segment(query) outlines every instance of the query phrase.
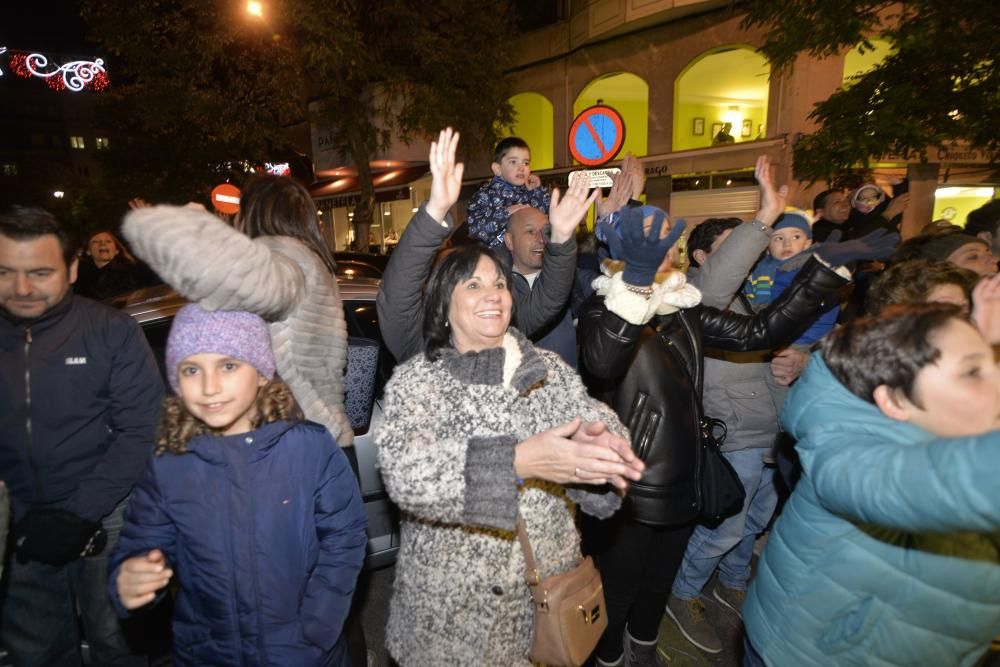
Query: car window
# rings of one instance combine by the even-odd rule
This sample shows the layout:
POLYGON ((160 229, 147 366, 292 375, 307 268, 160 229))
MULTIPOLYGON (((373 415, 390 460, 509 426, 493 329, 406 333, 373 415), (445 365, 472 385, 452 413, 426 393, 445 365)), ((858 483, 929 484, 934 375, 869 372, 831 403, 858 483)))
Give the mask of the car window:
POLYGON ((166 389, 168 393, 173 393, 169 385, 167 378, 165 366, 165 352, 168 335, 171 327, 172 317, 154 322, 148 322, 142 325, 142 330, 149 344, 157 363, 161 376, 164 380, 166 385, 166 389))
POLYGON ((379 329, 376 305, 374 301, 355 301, 349 300, 344 302, 345 317, 349 335, 372 340, 378 342, 380 347, 375 392, 375 398, 382 398, 383 388, 391 376, 395 365, 395 360, 392 354, 385 345, 379 329))
POLYGON ((382 279, 382 272, 375 267, 359 262, 338 260, 336 270, 336 275, 349 278, 363 278, 382 279))

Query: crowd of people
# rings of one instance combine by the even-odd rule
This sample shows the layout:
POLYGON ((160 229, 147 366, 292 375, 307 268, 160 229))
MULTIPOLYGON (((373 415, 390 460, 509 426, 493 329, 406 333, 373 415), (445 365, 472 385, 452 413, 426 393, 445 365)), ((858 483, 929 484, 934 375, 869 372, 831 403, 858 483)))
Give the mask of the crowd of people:
MULTIPOLYGON (((1000 633, 1000 381, 994 346, 1000 344, 1000 207, 995 200, 971 214, 964 228, 938 221, 900 244, 899 219, 908 204, 905 182, 822 192, 809 209, 789 207, 787 186, 777 187, 766 156, 755 164, 760 206, 751 219, 710 218, 693 227, 642 201, 645 179, 640 161, 628 155, 606 196, 577 179, 563 192, 545 187, 530 169, 530 147, 517 137, 502 140, 493 154, 493 178, 470 200, 467 244, 451 243, 463 176, 458 133, 447 128, 430 144, 430 198, 414 213, 387 265, 376 302, 382 338, 397 362, 374 433, 379 469, 400 515, 401 541, 386 633, 390 657, 401 666, 531 665, 539 583, 592 557, 603 581, 603 632, 589 661, 598 667, 664 666, 659 628, 665 619, 705 654, 721 653, 725 642, 706 614, 706 598, 742 620, 744 665, 975 665, 1000 633), (719 466, 737 480, 743 498, 720 514, 715 509, 719 466), (688 270, 679 269, 678 240, 686 236, 688 270), (593 234, 580 225, 591 207, 597 212, 593 234), (750 564, 766 531, 755 577, 750 564)), ((12 518, 0 603, 0 642, 18 666, 80 664, 81 630, 93 664, 147 664, 128 642, 130 627, 172 597, 174 665, 352 665, 344 630, 364 560, 367 525, 345 406, 346 324, 333 262, 307 191, 290 178, 260 175, 247 182, 233 226, 198 207, 134 206, 121 227, 132 253, 111 231, 95 232, 80 256, 65 229, 43 209, 15 207, 0 214, 0 473, 9 493, 12 518), (189 300, 174 318, 166 347, 165 382, 137 323, 94 299, 141 285, 140 264, 189 300)))

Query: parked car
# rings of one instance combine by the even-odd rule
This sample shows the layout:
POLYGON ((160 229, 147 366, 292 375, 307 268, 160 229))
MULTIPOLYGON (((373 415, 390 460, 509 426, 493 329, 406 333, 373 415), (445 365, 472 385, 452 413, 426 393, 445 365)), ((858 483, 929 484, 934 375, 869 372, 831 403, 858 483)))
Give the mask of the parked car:
POLYGON ((354 252, 337 252, 333 254, 336 262, 336 276, 354 280, 360 278, 381 279, 388 261, 388 256, 354 252))
MULTIPOLYGON (((359 277, 339 281, 349 338, 349 356, 347 376, 348 411, 355 429, 354 447, 344 451, 355 456, 360 487, 368 518, 368 540, 366 569, 376 569, 395 563, 399 543, 399 525, 397 511, 389 499, 377 469, 372 431, 382 418, 381 395, 395 365, 394 358, 382 342, 378 324, 375 300, 378 290, 378 280, 359 277)), ((187 301, 169 286, 161 285, 135 291, 113 299, 110 303, 132 316, 141 326, 165 378, 164 358, 166 342, 173 316, 187 301)))

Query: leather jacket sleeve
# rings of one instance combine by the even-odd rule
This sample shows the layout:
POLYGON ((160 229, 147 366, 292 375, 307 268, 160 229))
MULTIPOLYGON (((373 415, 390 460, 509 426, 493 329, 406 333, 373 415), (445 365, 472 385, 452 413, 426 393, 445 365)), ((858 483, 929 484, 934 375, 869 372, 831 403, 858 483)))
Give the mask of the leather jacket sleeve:
MULTIPOLYGON (((697 306, 696 310, 705 344, 715 348, 736 351, 773 349, 793 340, 806 329, 820 312, 836 304, 839 290, 847 280, 814 258, 804 266, 788 289, 766 309, 752 316, 744 315, 707 306, 697 306)), ((595 296, 587 301, 579 322, 582 361, 589 373, 605 380, 613 380, 622 376, 628 370, 635 347, 640 342, 645 325, 632 325, 606 308, 603 297, 595 296)))
POLYGON ((701 305, 699 315, 704 344, 714 348, 735 351, 747 351, 773 349, 795 340, 811 325, 818 315, 838 304, 838 290, 849 281, 816 259, 812 257, 802 268, 795 279, 785 292, 765 309, 752 316, 742 315, 701 305))
POLYGON ((578 333, 581 349, 581 361, 589 373, 604 380, 613 380, 625 374, 629 367, 635 346, 640 341, 645 325, 633 325, 609 310, 606 306, 602 296, 594 295, 585 302, 578 324, 578 333))

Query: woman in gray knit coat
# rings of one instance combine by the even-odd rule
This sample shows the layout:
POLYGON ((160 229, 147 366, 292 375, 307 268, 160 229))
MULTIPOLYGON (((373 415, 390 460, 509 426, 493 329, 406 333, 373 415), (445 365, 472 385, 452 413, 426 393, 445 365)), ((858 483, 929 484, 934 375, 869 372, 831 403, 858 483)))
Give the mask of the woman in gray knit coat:
MULTIPOLYGON (((510 324, 512 305, 508 269, 488 250, 477 244, 447 254, 429 278, 424 299, 424 352, 398 366, 384 393, 384 422, 374 431, 378 457, 387 491, 403 512, 402 535, 386 642, 391 655, 404 667, 439 667, 443 665, 529 665, 533 604, 526 581, 523 553, 515 534, 518 513, 523 518, 541 577, 568 570, 580 560, 579 538, 574 523, 574 503, 595 516, 607 517, 620 506, 620 497, 603 485, 608 481, 620 490, 642 475, 643 464, 631 453, 627 433, 610 408, 588 396, 577 374, 555 354, 537 349, 510 324)), ((454 162, 458 135, 448 129, 431 146, 432 191, 428 207, 450 208, 461 187, 462 164, 454 162)), ((554 206, 579 221, 590 202, 574 191, 561 204, 554 193, 554 206)))
POLYGON ((448 254, 428 281, 424 323, 426 353, 399 366, 385 390, 384 421, 375 434, 378 458, 388 492, 403 512, 402 537, 387 634, 388 651, 404 667, 452 665, 528 665, 533 605, 525 577, 525 562, 515 531, 518 513, 523 519, 542 578, 571 569, 581 558, 573 505, 594 516, 608 517, 620 506, 620 496, 603 485, 608 482, 621 489, 640 474, 643 465, 632 454, 625 429, 609 407, 589 397, 576 373, 555 354, 535 347, 510 324, 511 304, 507 270, 489 249, 474 244, 448 254))

